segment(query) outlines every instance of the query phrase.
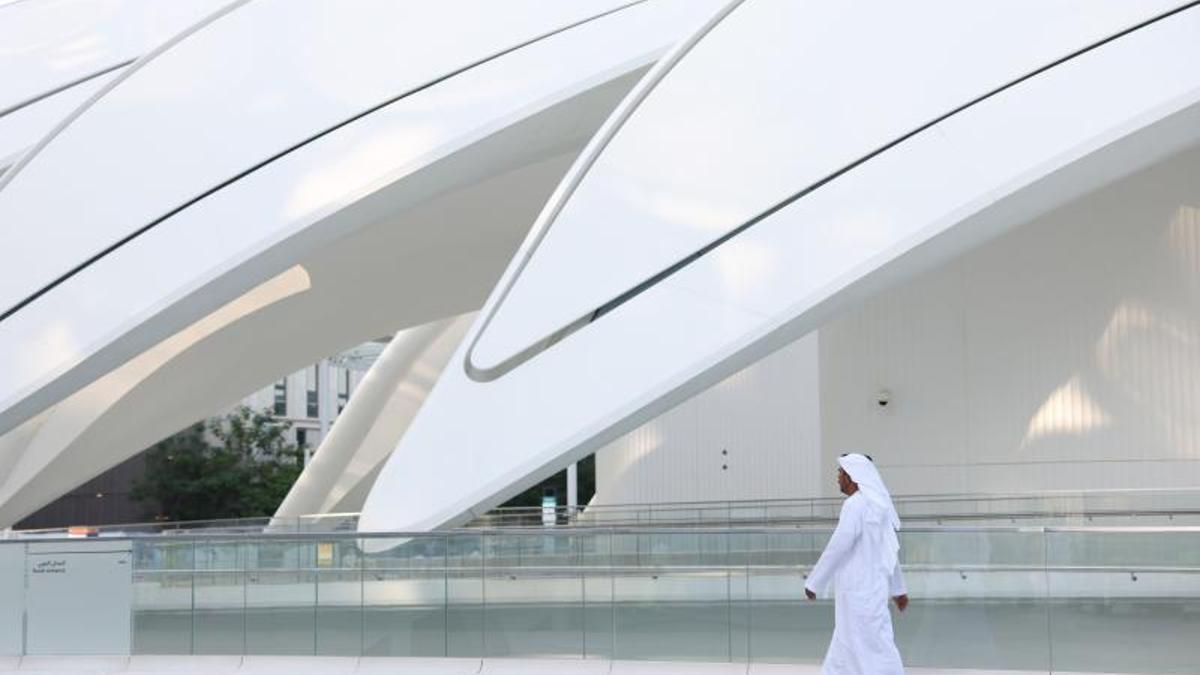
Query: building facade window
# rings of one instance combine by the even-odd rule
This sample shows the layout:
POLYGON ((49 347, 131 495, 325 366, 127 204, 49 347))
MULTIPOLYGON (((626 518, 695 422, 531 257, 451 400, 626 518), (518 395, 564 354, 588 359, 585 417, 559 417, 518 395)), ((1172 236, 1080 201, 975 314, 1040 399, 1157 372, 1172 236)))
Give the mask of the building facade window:
POLYGON ((273 391, 274 395, 273 404, 273 411, 276 416, 285 416, 287 413, 287 382, 286 378, 275 383, 273 391))
POLYGON ((316 418, 319 414, 320 369, 315 366, 311 366, 308 370, 306 398, 306 415, 310 418, 316 418))

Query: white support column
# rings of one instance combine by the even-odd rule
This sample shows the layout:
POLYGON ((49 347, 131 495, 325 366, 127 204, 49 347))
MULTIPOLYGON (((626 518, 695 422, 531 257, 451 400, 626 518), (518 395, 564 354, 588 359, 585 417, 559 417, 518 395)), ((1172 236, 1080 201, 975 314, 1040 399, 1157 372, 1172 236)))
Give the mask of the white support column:
POLYGON ((577 463, 571 463, 567 469, 567 506, 568 518, 573 521, 576 515, 578 508, 578 467, 577 463))
POLYGON ((317 365, 317 389, 319 437, 315 445, 319 446, 328 435, 333 421, 336 397, 336 385, 334 381, 334 369, 329 358, 323 358, 317 365))

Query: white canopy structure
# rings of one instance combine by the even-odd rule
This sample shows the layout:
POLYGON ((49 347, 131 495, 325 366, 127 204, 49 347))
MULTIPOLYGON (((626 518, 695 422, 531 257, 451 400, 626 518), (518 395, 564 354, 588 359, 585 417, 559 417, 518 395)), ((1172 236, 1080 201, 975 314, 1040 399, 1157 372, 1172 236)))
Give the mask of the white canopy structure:
POLYGON ((0 228, 6 265, 0 286, 0 459, 7 467, 0 490, 0 524, 7 524, 181 426, 219 410, 253 388, 341 348, 479 308, 556 182, 619 100, 658 57, 707 17, 718 3, 689 0, 542 2, 337 3, 257 0, 235 4, 136 65, 5 175, 0 186, 0 228), (70 413, 87 400, 88 416, 70 413))
POLYGON ((360 527, 366 530, 435 528, 464 521, 812 329, 831 313, 1088 191, 1196 143, 1200 134, 1200 29, 1200 9, 1182 2, 924 3, 923 9, 884 3, 796 3, 735 1, 654 68, 606 123, 558 189, 485 305, 467 340, 385 467, 365 505, 360 527), (429 475, 455 475, 454 492, 422 481, 429 475))
POLYGON ((279 512, 284 517, 363 506, 361 529, 416 531, 460 524, 809 332, 836 313, 1055 208, 1200 143, 1200 6, 1183 0, 861 3, 766 0, 370 0, 110 1, 94 3, 29 0, 0 8, 0 82, 20 85, 0 92, 0 171, 0 304, 0 526, 6 526, 188 423, 212 414, 281 375, 366 340, 398 334, 279 512), (14 57, 3 49, 36 34, 14 57))

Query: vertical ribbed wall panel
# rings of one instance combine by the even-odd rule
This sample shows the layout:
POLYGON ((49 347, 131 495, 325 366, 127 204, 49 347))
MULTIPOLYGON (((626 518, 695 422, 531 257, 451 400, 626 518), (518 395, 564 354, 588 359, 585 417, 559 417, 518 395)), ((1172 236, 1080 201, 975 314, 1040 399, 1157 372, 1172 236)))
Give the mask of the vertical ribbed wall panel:
POLYGON ((876 454, 896 492, 1016 492, 1064 489, 1200 486, 1200 179, 1200 152, 1191 151, 1042 217, 936 271, 883 294, 821 328, 821 357, 824 465, 831 471, 837 451, 861 447, 876 454), (891 389, 894 402, 884 411, 871 403, 878 389, 891 389))
POLYGON ((610 444, 597 453, 597 503, 610 504, 792 497, 815 494, 819 488, 819 420, 817 376, 818 337, 813 333, 731 377, 610 444))

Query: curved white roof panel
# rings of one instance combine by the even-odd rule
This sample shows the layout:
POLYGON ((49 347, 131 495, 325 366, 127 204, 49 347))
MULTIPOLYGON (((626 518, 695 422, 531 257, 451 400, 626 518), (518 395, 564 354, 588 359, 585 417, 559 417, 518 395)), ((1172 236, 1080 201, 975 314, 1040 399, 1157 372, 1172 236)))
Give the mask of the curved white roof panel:
POLYGON ((49 95, 126 65, 206 15, 228 4, 230 0, 34 0, 0 7, 0 116, 49 95))
POLYGON ((420 3, 379 0, 333 3, 322 0, 253 0, 222 15, 133 70, 28 160, 10 171, 0 192, 0 235, 6 242, 6 273, 0 280, 0 317, 8 315, 60 279, 182 207, 264 163, 371 110, 478 63, 626 4, 628 0, 585 0, 551 4, 536 0, 430 0, 420 3), (130 200, 130 186, 136 186, 140 198, 130 200))
POLYGON ((27 151, 51 131, 72 112, 120 75, 126 67, 121 67, 62 90, 55 92, 14 110, 0 117, 0 172, 15 163, 23 153, 27 151))
POLYGON ((611 139, 581 174, 561 210, 545 214, 537 239, 470 354, 470 365, 484 378, 494 377, 615 300, 788 199, 954 110, 1074 53, 1182 4, 1179 0, 1144 2, 1073 0, 977 3, 943 0, 909 3, 783 2, 748 0, 737 5, 673 67, 662 63, 643 99, 614 122, 611 139))
MULTIPOLYGON (((536 167, 573 157, 633 83, 671 45, 717 6, 716 0, 652 0, 592 19, 464 70, 329 131, 198 200, 86 266, 0 323, 0 434, 286 267, 359 229, 385 221, 442 196, 487 183, 493 176, 533 169, 525 183, 503 198, 513 204, 537 194, 536 210, 561 175, 536 167)), ((393 329, 475 309, 486 292, 511 254, 508 222, 457 221, 421 224, 439 230, 410 232, 412 249, 402 253, 435 260, 439 254, 479 262, 460 278, 445 279, 423 291, 421 303, 396 307, 394 316, 407 318, 393 329), (461 252, 426 251, 420 247, 445 240, 459 240, 461 252)), ((101 197, 113 214, 145 211, 145 204, 160 199, 140 182, 124 182, 101 197)), ((30 194, 19 211, 5 202, 16 181, 0 191, 0 206, 42 222, 30 194)), ((65 179, 43 175, 37 191, 50 196, 65 179)), ((94 166, 89 143, 75 145, 82 165, 94 166)), ((139 130, 113 126, 113 130, 141 144, 139 130)), ((67 210, 56 197, 43 204, 61 215, 67 210)), ((62 170, 85 181, 64 155, 62 170)), ((239 126, 230 120, 226 135, 244 135, 239 126)), ((176 120, 142 120, 176 129, 176 120)), ((250 114, 245 122, 251 130, 264 121, 250 114)), ((196 178, 178 167, 176 178, 182 182, 196 178)), ((79 230, 72 221, 58 221, 63 231, 79 230)), ((518 238, 534 218, 521 220, 518 238)), ((184 186, 171 183, 170 189, 183 194, 184 186)), ((152 128, 145 135, 166 135, 152 128)))
POLYGON ((153 0, 38 0, 0 7, 0 175, 74 111, 123 73, 134 60, 228 3, 232 0, 181 0, 177 2, 160 2, 153 0))
MULTIPOLYGON (((802 172, 792 194, 807 191, 612 307, 607 313, 488 382, 473 380, 463 368, 448 368, 380 475, 364 507, 360 528, 369 531, 426 529, 463 522, 814 328, 833 312, 1107 183, 1200 143, 1200 11, 1200 4, 1147 23, 1008 86, 912 134, 881 141, 886 149, 844 169, 834 162, 815 176, 834 176, 813 186, 802 172), (433 476, 454 476, 454 491, 429 479, 433 476)), ((889 15, 888 30, 904 35, 904 47, 940 43, 941 61, 952 66, 917 71, 898 92, 886 81, 900 75, 883 66, 867 72, 841 59, 789 63, 793 80, 803 80, 810 71, 846 69, 828 81, 858 90, 892 91, 902 100, 869 101, 869 117, 888 118, 958 86, 953 70, 976 68, 971 46, 991 38, 971 32, 976 18, 947 11, 944 17, 889 15)), ((640 279, 619 258, 627 254, 650 270, 676 262, 671 256, 650 260, 636 251, 650 232, 629 232, 623 249, 610 249, 598 234, 569 230, 599 244, 552 280, 558 294, 578 303, 577 287, 595 291, 589 272, 602 265, 621 274, 619 291, 640 279)), ((1080 18, 1088 14, 1138 22, 1111 3, 997 3, 987 6, 1008 8, 1025 23, 1007 35, 1057 34, 1074 39, 1080 18), (1031 7, 1075 7, 1080 13, 1025 13, 1031 7)), ((722 50, 730 64, 711 87, 730 87, 765 53, 787 53, 790 34, 749 32, 722 50)), ((812 117, 809 107, 835 108, 821 134, 853 146, 861 141, 860 129, 880 129, 883 121, 863 121, 858 110, 844 110, 840 96, 782 101, 797 116, 812 117)), ((657 129, 668 136, 676 125, 698 125, 697 137, 722 135, 729 120, 722 110, 694 108, 689 119, 660 119, 657 129)), ((633 162, 600 177, 619 195, 623 176, 637 187, 652 173, 633 162)), ((866 26, 848 22, 825 38, 830 46, 865 35, 883 40, 866 26)), ((656 201, 621 210, 644 229, 661 218, 656 201)), ((688 168, 697 157, 685 143, 675 164, 646 155, 649 166, 688 168)), ((708 191, 697 191, 678 204, 678 211, 707 213, 708 191)), ((762 145, 746 144, 735 164, 751 172, 753 155, 772 156, 762 145)), ((613 221, 580 217, 553 225, 608 227, 613 221)), ((485 314, 503 305, 499 288, 484 307, 485 314)), ((582 158, 577 166, 602 167, 603 155, 582 158)), ((837 160, 837 143, 811 139, 837 160)), ((505 276, 520 281, 520 253, 505 276)), ((522 247, 538 256, 536 231, 522 247)), ((582 196, 561 186, 557 196, 570 200, 582 196)), ((708 241, 712 234, 688 238, 689 246, 708 241)), ((773 156, 787 168, 793 159, 776 151, 773 156)), ((478 322, 467 341, 490 329, 478 322)), ((1010 25, 998 14, 989 31, 1010 25)), ((1122 4, 1153 13, 1159 6, 1122 4)), ((770 142, 788 144, 791 137, 778 136, 770 142)), ((747 207, 750 219, 764 213, 747 207)), ((905 60, 900 50, 885 56, 905 60)), ((574 213, 568 200, 561 212, 574 213)))

